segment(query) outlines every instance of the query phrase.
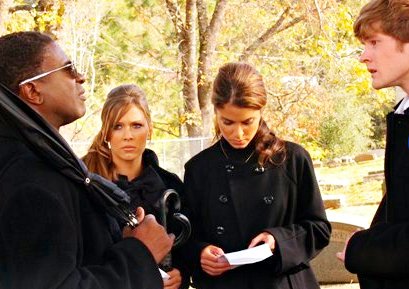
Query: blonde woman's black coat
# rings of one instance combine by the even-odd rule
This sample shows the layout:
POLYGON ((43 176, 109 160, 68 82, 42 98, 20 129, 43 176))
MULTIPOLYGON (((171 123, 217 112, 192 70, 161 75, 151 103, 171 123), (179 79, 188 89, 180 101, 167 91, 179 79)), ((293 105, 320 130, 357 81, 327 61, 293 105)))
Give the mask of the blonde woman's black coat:
POLYGON ((256 157, 252 158, 246 163, 235 163, 225 157, 218 142, 194 157, 185 165, 185 190, 190 217, 193 224, 193 237, 187 248, 194 268, 193 283, 197 288, 208 289, 301 289, 320 288, 308 263, 329 243, 331 229, 326 217, 322 201, 309 154, 300 146, 290 142, 286 142, 287 160, 280 166, 267 165, 263 173, 259 171, 256 157), (259 263, 241 266, 216 277, 209 276, 200 268, 200 254, 202 249, 211 244, 221 247, 225 253, 245 249, 256 235, 264 231, 272 234, 276 240, 276 249, 273 256, 259 263))
MULTIPOLYGON (((119 176, 119 179, 115 183, 129 195, 131 199, 130 206, 133 211, 139 206, 144 208, 146 214, 152 214, 156 216, 158 222, 160 222, 161 216, 160 200, 165 190, 172 189, 176 191, 179 195, 183 195, 183 183, 177 175, 166 170, 159 166, 159 161, 155 152, 149 149, 145 149, 142 156, 143 168, 141 175, 134 179, 129 181, 126 176, 119 176)), ((179 289, 188 289, 190 281, 190 269, 187 267, 182 248, 176 249, 172 249, 172 266, 180 271, 182 278, 182 283, 179 289)), ((167 223, 167 231, 176 235, 180 232, 175 232, 173 229, 177 231, 178 225, 172 223, 172 218, 168 218, 167 223)), ((167 212, 173 214, 172 209, 167 212)), ((181 206, 183 209, 183 202, 181 206)))

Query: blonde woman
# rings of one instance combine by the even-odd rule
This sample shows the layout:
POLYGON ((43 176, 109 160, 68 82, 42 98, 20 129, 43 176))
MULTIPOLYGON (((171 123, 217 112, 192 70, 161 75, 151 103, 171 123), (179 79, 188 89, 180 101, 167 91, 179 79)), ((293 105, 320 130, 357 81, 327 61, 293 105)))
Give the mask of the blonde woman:
MULTIPOLYGON (((113 181, 130 195, 132 208, 139 206, 143 207, 146 213, 150 213, 158 216, 158 204, 163 192, 167 189, 173 189, 180 193, 183 189, 183 185, 180 179, 176 175, 165 170, 159 166, 157 156, 153 151, 146 148, 146 144, 152 133, 152 123, 147 101, 144 92, 136 85, 129 84, 116 87, 110 91, 102 110, 102 126, 95 138, 88 152, 83 159, 90 171, 97 173, 113 181)), ((173 260, 175 268, 168 272, 170 278, 164 281, 165 289, 187 288, 188 276, 184 277, 182 281, 181 265, 178 256, 178 252, 173 252, 173 260)))

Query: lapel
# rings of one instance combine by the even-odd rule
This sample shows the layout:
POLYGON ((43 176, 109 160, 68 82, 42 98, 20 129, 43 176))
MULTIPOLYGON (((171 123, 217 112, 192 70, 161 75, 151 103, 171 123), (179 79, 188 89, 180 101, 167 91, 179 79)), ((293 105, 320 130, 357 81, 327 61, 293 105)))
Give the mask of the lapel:
MULTIPOLYGON (((402 98, 394 107, 394 111, 395 111, 397 110, 399 106, 402 102, 404 98, 402 98)), ((404 115, 409 115, 409 107, 404 110, 404 115)))
POLYGON ((403 98, 394 106, 393 110, 394 109, 395 112, 403 100, 405 98, 403 98))

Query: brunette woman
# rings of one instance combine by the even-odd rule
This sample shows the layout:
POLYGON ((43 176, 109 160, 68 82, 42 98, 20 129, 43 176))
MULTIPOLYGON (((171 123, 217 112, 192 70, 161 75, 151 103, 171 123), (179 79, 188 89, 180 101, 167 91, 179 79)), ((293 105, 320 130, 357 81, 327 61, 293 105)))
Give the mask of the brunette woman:
POLYGON ((326 216, 310 157, 307 151, 297 144, 279 139, 268 127, 262 116, 262 112, 268 98, 262 76, 250 65, 243 63, 230 63, 221 67, 214 82, 212 100, 215 109, 217 141, 214 145, 195 156, 185 165, 185 192, 193 230, 192 239, 188 246, 193 269, 193 285, 201 289, 307 289, 320 288, 308 263, 329 243, 331 228, 326 216), (266 242, 274 255, 261 262, 235 267, 219 258, 222 254, 253 247, 266 242))

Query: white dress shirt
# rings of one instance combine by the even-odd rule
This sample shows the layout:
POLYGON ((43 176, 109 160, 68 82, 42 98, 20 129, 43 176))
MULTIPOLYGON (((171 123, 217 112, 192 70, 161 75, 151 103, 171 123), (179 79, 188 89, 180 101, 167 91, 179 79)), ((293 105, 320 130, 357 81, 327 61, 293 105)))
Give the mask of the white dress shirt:
POLYGON ((404 114, 404 112, 409 106, 409 96, 405 96, 401 102, 399 106, 395 111, 395 114, 404 114))

